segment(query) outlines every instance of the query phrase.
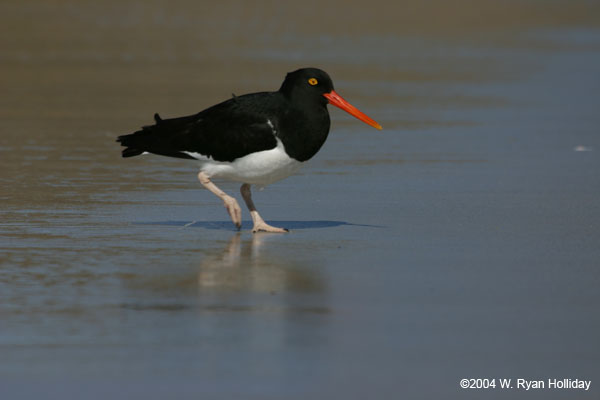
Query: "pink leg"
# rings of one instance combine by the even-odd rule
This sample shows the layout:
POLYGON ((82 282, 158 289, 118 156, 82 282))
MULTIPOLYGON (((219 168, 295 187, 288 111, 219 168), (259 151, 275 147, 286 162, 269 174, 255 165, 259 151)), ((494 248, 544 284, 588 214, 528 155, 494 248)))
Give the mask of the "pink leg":
POLYGON ((217 196, 223 201, 226 208, 230 216, 232 221, 239 230, 241 227, 241 209, 235 198, 228 195, 216 186, 203 171, 198 174, 198 178, 200 182, 205 188, 209 190, 217 196))
POLYGON ((243 184, 240 189, 243 198, 249 210, 254 224, 253 229, 253 233, 260 232, 265 232, 284 233, 289 232, 287 229, 274 227, 267 224, 262 218, 258 212, 252 200, 251 195, 250 184, 243 184))

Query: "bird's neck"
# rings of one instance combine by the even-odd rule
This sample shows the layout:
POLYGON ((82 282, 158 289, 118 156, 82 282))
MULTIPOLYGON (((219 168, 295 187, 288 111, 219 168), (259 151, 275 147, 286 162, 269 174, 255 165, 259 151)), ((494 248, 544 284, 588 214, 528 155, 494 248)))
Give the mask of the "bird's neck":
POLYGON ((279 136, 289 156, 299 161, 306 161, 311 158, 317 153, 324 143, 328 135, 330 127, 330 118, 326 106, 321 104, 315 104, 311 106, 295 107, 291 106, 286 113, 285 117, 280 121, 281 128, 279 136))

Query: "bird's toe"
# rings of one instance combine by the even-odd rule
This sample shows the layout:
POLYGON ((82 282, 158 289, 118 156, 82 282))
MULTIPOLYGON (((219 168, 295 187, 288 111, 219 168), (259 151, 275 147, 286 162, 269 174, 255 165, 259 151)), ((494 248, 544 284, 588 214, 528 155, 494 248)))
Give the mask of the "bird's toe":
POLYGON ((242 212, 240 207, 236 200, 232 197, 224 198, 224 204, 229 215, 232 221, 239 230, 241 227, 242 220, 241 216, 242 212))
POLYGON ((259 224, 255 224, 253 229, 252 232, 255 233, 260 232, 281 233, 288 233, 289 231, 288 229, 284 228, 274 227, 269 225, 265 223, 261 223, 259 224))

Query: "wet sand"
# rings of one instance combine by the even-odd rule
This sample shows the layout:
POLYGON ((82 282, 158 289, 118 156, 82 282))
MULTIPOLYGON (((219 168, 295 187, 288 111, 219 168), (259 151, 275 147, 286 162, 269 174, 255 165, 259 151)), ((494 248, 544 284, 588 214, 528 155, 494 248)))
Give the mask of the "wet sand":
MULTIPOLYGON (((2 398, 165 398, 382 398, 522 398, 526 399, 597 398, 600 379, 599 317, 600 195, 600 113, 600 7, 590 2, 481 2, 407 2, 402 4, 341 2, 288 5, 236 2, 209 5, 193 2, 6 2, 0 5, 0 292, 0 392, 2 398), (115 137, 151 122, 154 111, 166 118, 193 113, 232 95, 278 88, 286 72, 304 66, 319 66, 330 73, 339 92, 385 127, 379 132, 332 108, 332 131, 324 148, 300 173, 254 194, 256 204, 267 221, 292 229, 287 235, 251 234, 248 212, 241 232, 234 231, 220 202, 197 183, 194 162, 157 157, 122 158, 115 137), (592 379, 591 390, 460 389, 460 378, 592 379)), ((237 185, 222 185, 239 198, 237 185)))

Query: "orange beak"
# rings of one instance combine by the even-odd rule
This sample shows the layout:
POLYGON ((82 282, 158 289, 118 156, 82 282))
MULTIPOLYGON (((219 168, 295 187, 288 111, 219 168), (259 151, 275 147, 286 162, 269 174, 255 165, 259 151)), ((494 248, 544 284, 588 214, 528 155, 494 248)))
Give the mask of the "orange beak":
POLYGON ((376 129, 381 130, 382 126, 349 103, 333 90, 329 93, 322 94, 326 97, 329 103, 347 112, 355 117, 360 120, 371 126, 375 127, 376 129))

